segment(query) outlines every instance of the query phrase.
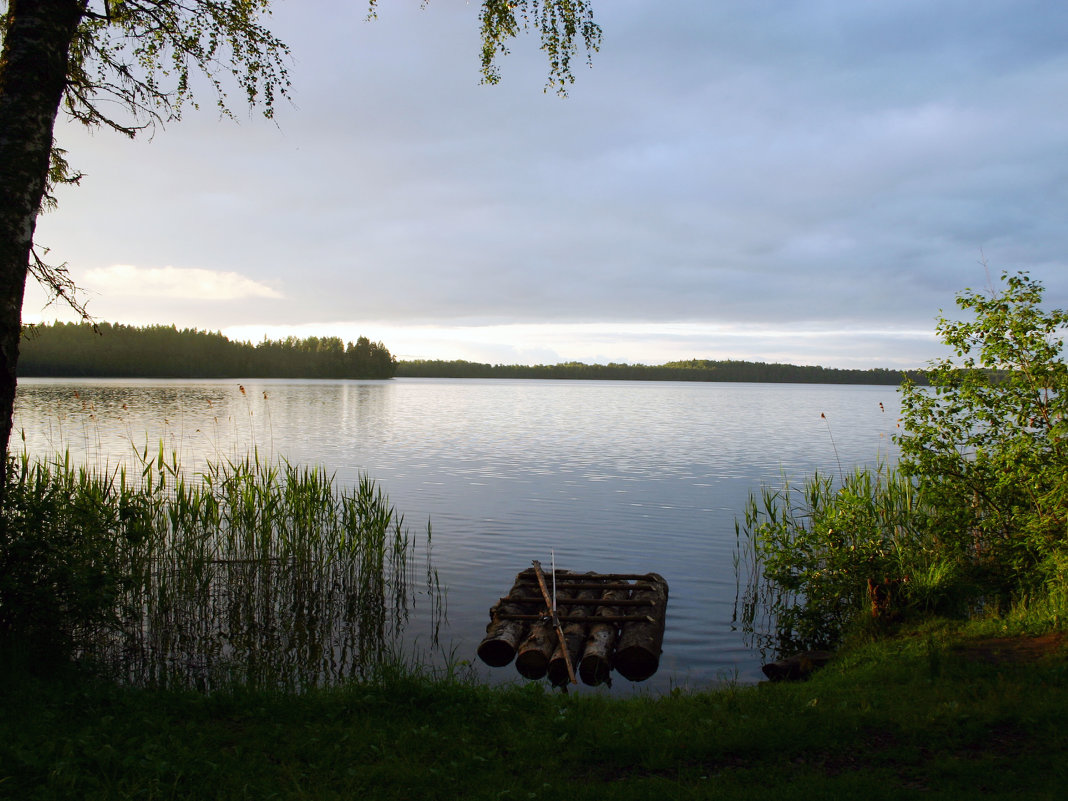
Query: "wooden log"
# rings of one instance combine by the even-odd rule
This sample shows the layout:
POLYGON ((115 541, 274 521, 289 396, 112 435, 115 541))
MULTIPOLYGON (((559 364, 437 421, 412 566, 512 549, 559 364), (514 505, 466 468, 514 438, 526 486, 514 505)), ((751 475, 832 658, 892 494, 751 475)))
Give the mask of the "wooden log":
MULTIPOLYGON (((653 617, 648 614, 632 614, 628 615, 617 615, 605 616, 604 620, 614 622, 618 624, 629 622, 636 622, 651 623, 655 622, 653 617)), ((526 621, 530 622, 540 620, 546 617, 542 611, 537 614, 523 614, 515 615, 503 613, 497 613, 502 619, 526 621)), ((569 614, 557 616, 561 623, 585 621, 585 616, 574 616, 569 614)), ((643 607, 648 608, 647 602, 643 607)))
MULTIPOLYGON (((589 593, 580 593, 581 599, 572 600, 570 606, 590 607, 607 606, 619 607, 636 606, 648 606, 648 600, 637 600, 626 598, 626 592, 635 589, 642 589, 628 585, 610 585, 610 589, 624 589, 623 598, 608 600, 597 597, 586 597, 589 593)), ((511 604, 524 600, 512 593, 508 596, 500 599, 498 603, 503 604, 511 604)), ((598 590, 605 590, 608 588, 591 585, 584 585, 581 589, 598 590)), ((569 612, 560 614, 561 619, 573 613, 569 612)), ((648 585, 645 589, 652 589, 648 585)), ((596 591, 591 595, 597 595, 596 591)), ((568 588, 569 591, 574 588, 568 588)))
POLYGON ((478 656, 486 664, 492 667, 502 667, 510 663, 515 656, 519 646, 527 632, 528 624, 522 619, 506 617, 504 615, 524 613, 531 603, 537 603, 539 596, 528 590, 518 577, 507 599, 503 599, 493 606, 490 612, 491 620, 487 627, 485 636, 477 649, 478 656))
POLYGON ((630 681, 642 681, 653 675, 658 669, 665 627, 668 590, 667 582, 657 574, 650 574, 644 578, 652 585, 651 589, 634 591, 632 598, 648 601, 647 606, 638 608, 652 618, 651 622, 630 622, 623 625, 613 663, 616 670, 630 681))
POLYGON ((618 615, 617 608, 607 604, 625 599, 628 591, 621 589, 605 590, 600 599, 603 603, 591 617, 591 623, 579 665, 579 676, 586 685, 595 686, 609 681, 612 665, 612 656, 618 636, 618 625, 611 619, 618 615))
MULTIPOLYGON (((603 574, 594 574, 598 581, 647 581, 651 574, 619 574, 615 573, 603 574)), ((568 570, 559 569, 554 572, 558 582, 563 581, 584 580, 589 577, 585 574, 581 574, 568 570)), ((518 577, 533 581, 535 577, 535 571, 531 568, 526 568, 518 574, 518 577)), ((547 576, 553 575, 552 571, 542 571, 547 576)))
POLYGON ((813 672, 825 666, 834 656, 833 652, 820 650, 815 650, 795 654, 785 658, 762 666, 763 673, 772 681, 794 681, 806 679, 813 672))
MULTIPOLYGON (((588 612, 586 607, 580 604, 568 604, 565 610, 571 620, 563 626, 564 644, 566 644, 566 659, 562 644, 558 643, 550 660, 548 668, 548 678, 553 686, 563 686, 573 679, 573 665, 578 665, 586 635, 588 612)), ((598 593, 595 589, 587 589, 579 592, 574 598, 562 599, 565 603, 570 600, 578 601, 594 599, 598 593)))
POLYGON ((547 673, 550 659, 555 647, 556 633, 551 623, 544 619, 530 626, 526 637, 520 645, 515 660, 516 669, 525 678, 535 680, 543 678, 547 673))
MULTIPOLYGON (((569 592, 573 590, 588 589, 625 589, 629 591, 637 589, 648 589, 652 586, 648 582, 602 581, 583 582, 575 581, 566 581, 557 577, 558 590, 569 592)), ((537 586, 536 581, 524 579, 522 583, 526 585, 537 586)))

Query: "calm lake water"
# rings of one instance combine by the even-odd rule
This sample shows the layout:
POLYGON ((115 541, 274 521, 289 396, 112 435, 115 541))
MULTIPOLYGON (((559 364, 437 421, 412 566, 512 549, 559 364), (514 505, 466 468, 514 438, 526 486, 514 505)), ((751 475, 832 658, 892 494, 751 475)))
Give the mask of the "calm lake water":
MULTIPOLYGON (((618 678, 614 692, 705 686, 720 680, 757 681, 761 659, 732 625, 736 593, 734 524, 751 490, 802 479, 816 469, 834 472, 896 456, 891 439, 896 430, 899 401, 894 387, 806 385, 506 380, 397 379, 383 382, 21 379, 12 445, 43 455, 68 448, 74 459, 114 464, 140 449, 177 451, 188 468, 213 457, 242 455, 254 447, 263 456, 325 466, 342 483, 354 483, 361 472, 377 479, 415 534, 432 522, 434 564, 447 591, 448 623, 442 637, 456 659, 469 659, 488 682, 516 680, 514 668, 487 669, 474 656, 494 601, 508 590, 516 573, 538 558, 547 567, 554 552, 557 567, 583 572, 660 573, 671 587, 663 656, 658 674, 637 686, 618 678)), ((429 628, 416 617, 408 630, 418 648, 429 628)))

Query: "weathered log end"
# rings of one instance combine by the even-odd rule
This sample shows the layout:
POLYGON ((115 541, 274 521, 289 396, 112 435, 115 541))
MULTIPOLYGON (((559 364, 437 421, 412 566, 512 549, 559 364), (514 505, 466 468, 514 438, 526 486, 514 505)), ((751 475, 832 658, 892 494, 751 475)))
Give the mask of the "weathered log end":
POLYGON ((477 652, 478 657, 487 665, 493 667, 502 667, 510 664, 516 655, 518 644, 522 639, 526 628, 514 621, 500 621, 511 625, 502 625, 486 635, 478 647, 477 652))
MULTIPOLYGON (((519 645, 527 634, 527 626, 523 621, 501 619, 501 614, 522 612, 522 606, 517 603, 507 603, 499 602, 490 609, 490 622, 487 626, 486 635, 478 647, 477 654, 484 663, 492 667, 500 667, 508 665, 516 655, 519 645)), ((523 582, 517 578, 509 594, 519 598, 530 594, 524 590, 523 582)))
MULTIPOLYGON (((570 675, 568 669, 568 664, 563 655, 563 650, 558 644, 549 663, 547 673, 550 683, 554 686, 562 686, 570 682, 570 675)), ((577 663, 580 655, 583 642, 585 638, 582 625, 578 624, 577 631, 565 632, 565 640, 567 644, 569 658, 573 666, 577 663)))
MULTIPOLYGON (((566 611, 574 618, 579 618, 566 624, 562 629, 567 650, 567 660, 564 656, 564 649, 558 641, 548 669, 548 676, 552 686, 563 686, 572 680, 575 668, 579 662, 587 636, 587 625, 583 620, 591 618, 590 608, 581 604, 574 604, 566 607, 566 611)), ((585 589, 575 594, 574 599, 579 601, 597 599, 601 594, 599 590, 585 589)), ((586 573, 582 578, 592 581, 596 574, 586 573)))
POLYGON ((653 643, 651 639, 647 642, 635 643, 618 649, 615 655, 614 666, 619 673, 630 681, 637 682, 650 678, 658 669, 661 650, 659 643, 653 643))
POLYGON ((589 686, 596 686, 606 683, 610 683, 611 662, 602 655, 586 651, 579 664, 579 676, 583 683, 589 686))
POLYGON ((633 591, 632 600, 647 601, 647 605, 635 607, 635 613, 648 616, 645 621, 628 622, 623 626, 613 663, 616 670, 630 681, 642 681, 652 676, 658 669, 665 627, 668 587, 663 577, 657 574, 648 574, 644 579, 651 587, 633 591))
POLYGON ((517 655, 516 660, 516 669, 520 675, 529 680, 538 680, 542 678, 547 674, 549 662, 549 657, 542 652, 534 650, 517 655))
MULTIPOLYGON (((591 624, 579 665, 579 677, 586 685, 595 686, 609 682, 612 668, 612 658, 618 637, 618 628, 614 622, 596 622, 601 617, 611 617, 619 613, 618 607, 601 606, 591 619, 591 624)), ((604 591, 601 598, 606 601, 625 600, 629 594, 627 590, 618 589, 604 591)))
POLYGON ((542 679, 547 673, 551 656, 555 646, 555 632, 550 624, 538 623, 531 627, 526 638, 520 646, 515 661, 516 670, 525 678, 532 680, 542 679))
POLYGON ((766 664, 762 667, 762 671, 770 681, 794 681, 806 679, 813 672, 825 666, 834 656, 833 652, 821 650, 815 650, 795 654, 780 660, 766 664))

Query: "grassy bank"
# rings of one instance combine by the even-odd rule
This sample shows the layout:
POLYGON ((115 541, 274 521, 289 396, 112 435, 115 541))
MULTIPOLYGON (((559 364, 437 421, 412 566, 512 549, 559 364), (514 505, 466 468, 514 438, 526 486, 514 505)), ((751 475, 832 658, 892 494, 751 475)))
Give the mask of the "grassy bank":
POLYGON ((1068 659, 1061 634, 1009 639, 997 629, 934 623, 880 643, 855 646, 805 684, 732 687, 704 694, 611 699, 551 694, 535 686, 500 689, 397 674, 378 681, 298 694, 238 691, 207 694, 125 688, 75 677, 30 678, 25 671, 11 670, 0 685, 0 798, 220 798, 589 799, 702 798, 901 798, 920 797, 1059 798, 1067 782, 1068 659))

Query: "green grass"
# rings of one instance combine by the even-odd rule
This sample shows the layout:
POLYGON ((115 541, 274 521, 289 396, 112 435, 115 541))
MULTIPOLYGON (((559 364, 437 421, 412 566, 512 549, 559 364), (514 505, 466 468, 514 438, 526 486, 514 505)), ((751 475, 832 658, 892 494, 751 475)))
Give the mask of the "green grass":
POLYGON ((433 625, 440 625, 442 592, 429 561, 430 530, 420 544, 427 555, 425 576, 416 575, 416 542, 399 514, 372 480, 363 475, 355 487, 339 487, 324 470, 263 461, 255 454, 208 464, 201 473, 190 475, 161 449, 154 458, 145 450, 136 469, 74 466, 68 456, 36 461, 26 455, 10 460, 0 517, 0 641, 31 642, 40 650, 80 657, 128 683, 209 689, 234 683, 293 688, 335 683, 371 671, 394 655, 417 598, 429 605, 433 625))
POLYGON ((206 694, 121 687, 70 673, 35 679, 25 670, 10 669, 0 687, 0 797, 25 799, 224 798, 512 799, 863 798, 1059 798, 1068 782, 1068 729, 1068 662, 1064 648, 1045 658, 1027 663, 982 661, 960 645, 982 628, 930 623, 889 640, 851 646, 833 664, 804 684, 730 687, 712 692, 623 699, 553 694, 536 685, 497 689, 400 670, 382 672, 372 680, 300 693, 234 690, 206 694))

